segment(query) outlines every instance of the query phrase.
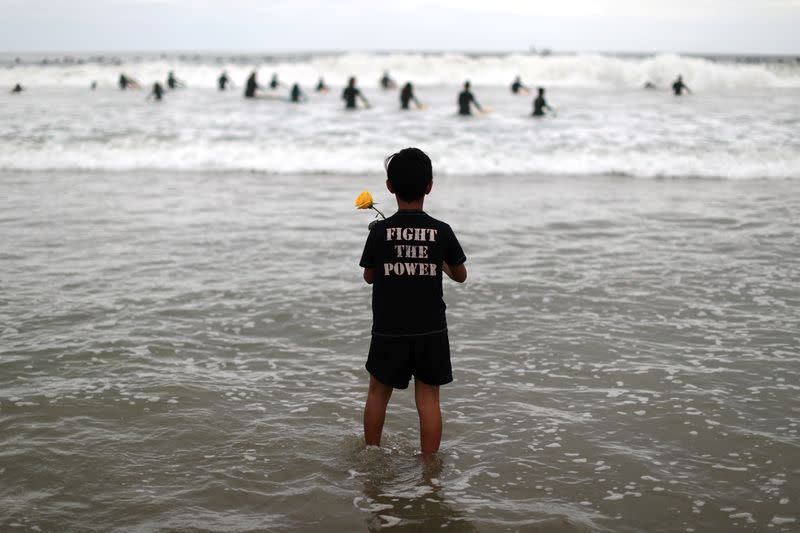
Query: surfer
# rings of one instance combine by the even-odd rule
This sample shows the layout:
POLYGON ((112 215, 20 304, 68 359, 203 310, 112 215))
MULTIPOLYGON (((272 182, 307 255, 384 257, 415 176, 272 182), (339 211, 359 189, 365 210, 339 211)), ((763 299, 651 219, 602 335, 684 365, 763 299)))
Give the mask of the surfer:
POLYGON ((643 89, 649 90, 653 90, 658 88, 657 87, 652 81, 646 81, 643 86, 643 89))
POLYGON ((356 77, 350 77, 348 82, 348 86, 344 90, 342 94, 342 99, 346 101, 346 109, 357 109, 357 98, 361 100, 368 109, 371 105, 355 85, 356 81, 356 77))
POLYGON ((401 90, 400 95, 401 109, 405 110, 409 110, 409 103, 413 100, 417 108, 421 108, 422 104, 418 101, 414 94, 413 87, 411 82, 407 82, 401 90))
POLYGON ((276 73, 274 74, 273 74, 269 85, 270 89, 274 89, 273 90, 277 89, 281 86, 285 86, 283 83, 278 80, 278 74, 276 73))
POLYGON ((385 90, 392 89, 396 88, 397 86, 396 82, 390 77, 388 71, 384 71, 382 78, 380 79, 380 83, 381 87, 385 90))
POLYGON ((545 89, 539 86, 537 96, 533 102, 533 111, 532 116, 536 117, 540 117, 545 115, 545 109, 549 111, 553 111, 552 109, 546 102, 544 95, 545 89))
POLYGON ((227 71, 223 71, 217 81, 219 91, 226 91, 229 84, 231 88, 234 88, 234 85, 232 81, 228 76, 227 71))
POLYGON ((684 83, 680 74, 677 79, 672 85, 672 88, 675 96, 681 96, 684 89, 691 94, 692 91, 684 83))
POLYGON ((511 86, 511 92, 514 94, 518 94, 522 92, 529 95, 530 89, 522 84, 520 76, 517 76, 511 86))
POLYGON ((126 90, 130 88, 139 88, 139 83, 134 79, 128 76, 123 73, 121 73, 119 78, 118 83, 120 90, 126 90))
POLYGON ((90 85, 90 89, 93 91, 96 90, 97 86, 97 81, 95 81, 93 80, 90 85))
POLYGON ((147 97, 148 100, 153 99, 156 101, 161 101, 164 93, 164 89, 160 82, 155 82, 152 89, 151 93, 147 97))
POLYGON ((247 79, 246 84, 244 95, 245 98, 256 98, 256 92, 262 88, 257 81, 257 72, 253 71, 247 79))
POLYGON ((471 92, 470 88, 471 86, 469 81, 464 82, 464 88, 458 97, 458 103, 459 109, 458 114, 466 116, 471 115, 471 104, 474 104, 479 111, 483 111, 483 110, 471 92))
POLYGON ((167 85, 169 89, 173 90, 177 88, 185 88, 186 86, 185 82, 178 80, 175 76, 173 71, 169 71, 167 79, 167 85))
POLYGON ((305 95, 300 88, 299 84, 295 83, 291 88, 290 99, 291 102, 296 103, 306 100, 306 96, 305 95))
POLYGON ((156 101, 161 101, 164 93, 164 89, 160 82, 154 82, 151 93, 147 97, 148 100, 153 99, 156 101))
POLYGON ((327 92, 330 90, 329 89, 325 84, 323 77, 320 77, 315 90, 318 92, 327 92))
POLYGON ((10 93, 14 94, 23 92, 25 90, 24 89, 21 84, 17 83, 11 90, 10 93))

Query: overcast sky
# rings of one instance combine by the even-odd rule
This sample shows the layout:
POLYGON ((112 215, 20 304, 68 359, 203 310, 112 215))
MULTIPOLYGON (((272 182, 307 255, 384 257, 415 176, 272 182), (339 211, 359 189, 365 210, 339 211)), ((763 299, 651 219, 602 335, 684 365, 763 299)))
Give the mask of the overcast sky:
POLYGON ((532 46, 560 51, 650 51, 720 53, 800 54, 800 0, 495 0, 271 0, 0 0, 0 52, 26 51, 223 50, 250 51, 337 50, 525 50, 532 46))

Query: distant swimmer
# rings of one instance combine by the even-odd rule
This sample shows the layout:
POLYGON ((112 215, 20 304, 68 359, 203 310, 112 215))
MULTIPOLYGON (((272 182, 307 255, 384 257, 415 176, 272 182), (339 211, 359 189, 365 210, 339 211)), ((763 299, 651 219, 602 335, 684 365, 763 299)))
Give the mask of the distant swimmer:
POLYGON ((327 92, 330 90, 329 89, 326 85, 323 78, 321 77, 320 77, 317 85, 315 90, 318 92, 327 92))
POLYGON ((270 82, 269 87, 274 90, 279 88, 280 86, 284 86, 286 85, 281 82, 280 82, 278 78, 278 74, 276 73, 277 74, 273 74, 270 82))
POLYGON ((381 87, 385 90, 392 89, 396 88, 397 86, 396 82, 390 77, 388 71, 385 71, 381 79, 380 78, 380 83, 381 87))
POLYGON ((483 111, 481 107, 470 90, 470 82, 466 81, 464 84, 464 89, 458 96, 459 115, 471 115, 471 104, 474 104, 478 110, 483 111))
POLYGON ((246 84, 244 95, 245 98, 256 98, 256 92, 262 88, 257 81, 257 74, 254 70, 247 79, 246 84))
POLYGON ((538 90, 538 94, 533 103, 533 111, 532 116, 536 117, 540 117, 545 115, 545 109, 552 112, 553 110, 548 105, 545 100, 544 95, 545 89, 539 86, 538 90))
POLYGON ((649 81, 648 81, 644 83, 643 88, 643 89, 652 90, 657 89, 657 87, 653 82, 649 81))
POLYGON ((17 83, 11 90, 10 93, 14 94, 16 93, 20 93, 24 91, 24 88, 20 85, 22 84, 17 83))
POLYGON ((133 78, 129 77, 123 73, 121 73, 119 78, 118 83, 120 90, 125 90, 131 88, 139 88, 140 84, 133 78))
POLYGON ((175 76, 173 71, 169 71, 167 79, 167 86, 171 89, 181 88, 185 88, 186 86, 185 82, 178 80, 175 76))
POLYGON ((527 94, 530 92, 530 89, 522 84, 520 76, 517 76, 511 86, 511 92, 515 94, 519 94, 521 92, 527 94))
POLYGON ((223 71, 219 77, 217 81, 219 90, 222 91, 228 90, 227 89, 230 84, 231 89, 235 87, 232 81, 229 77, 226 71, 223 71))
POLYGON ((291 88, 290 97, 290 101, 294 103, 298 103, 307 99, 305 95, 300 88, 299 84, 295 83, 291 88))
POLYGON ((90 89, 94 91, 97 87, 97 81, 92 81, 90 85, 90 89))
POLYGON ((692 91, 684 83, 680 74, 676 81, 672 84, 672 88, 675 96, 681 96, 684 89, 691 94, 692 91))
POLYGON ((343 90, 342 97, 346 102, 346 109, 357 109, 357 98, 361 100, 367 108, 371 106, 358 88, 356 88, 356 77, 351 77, 348 82, 348 86, 343 90))
POLYGON ((409 110, 409 103, 413 100, 417 108, 421 108, 422 106, 415 96, 412 84, 409 82, 404 85, 400 93, 401 109, 405 110, 409 110))
POLYGON ((164 93, 164 89, 160 82, 155 82, 152 89, 151 93, 147 97, 147 99, 153 99, 156 101, 161 101, 164 93))

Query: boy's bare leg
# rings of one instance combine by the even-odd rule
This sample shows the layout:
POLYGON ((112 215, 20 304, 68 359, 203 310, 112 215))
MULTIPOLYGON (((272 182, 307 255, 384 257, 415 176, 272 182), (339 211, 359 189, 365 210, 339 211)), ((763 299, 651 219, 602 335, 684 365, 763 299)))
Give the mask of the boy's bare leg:
POLYGON ((392 387, 382 383, 370 375, 370 380, 367 399, 365 407, 363 420, 365 441, 367 445, 372 445, 379 446, 381 438, 385 417, 386 409, 390 399, 393 389, 392 387))
POLYGON ((440 445, 442 432, 442 421, 439 400, 439 386, 429 385, 415 379, 415 397, 420 423, 420 428, 421 446, 423 455, 429 455, 438 451, 440 445))

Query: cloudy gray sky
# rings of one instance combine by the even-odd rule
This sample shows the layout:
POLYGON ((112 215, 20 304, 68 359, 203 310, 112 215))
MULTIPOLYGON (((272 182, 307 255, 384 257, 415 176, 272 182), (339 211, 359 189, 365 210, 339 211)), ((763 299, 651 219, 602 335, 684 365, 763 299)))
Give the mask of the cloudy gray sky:
POLYGON ((0 0, 0 51, 234 50, 255 51, 325 50, 527 50, 530 45, 564 51, 652 51, 785 54, 800 55, 800 0, 422 0, 381 1, 371 0, 0 0))

